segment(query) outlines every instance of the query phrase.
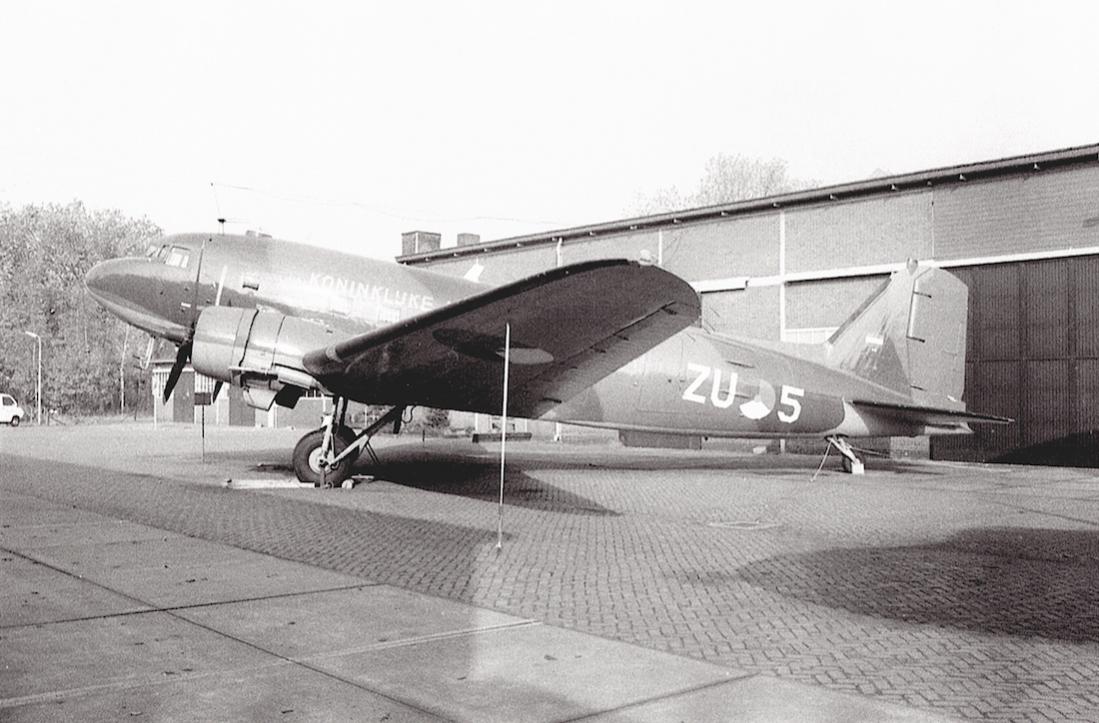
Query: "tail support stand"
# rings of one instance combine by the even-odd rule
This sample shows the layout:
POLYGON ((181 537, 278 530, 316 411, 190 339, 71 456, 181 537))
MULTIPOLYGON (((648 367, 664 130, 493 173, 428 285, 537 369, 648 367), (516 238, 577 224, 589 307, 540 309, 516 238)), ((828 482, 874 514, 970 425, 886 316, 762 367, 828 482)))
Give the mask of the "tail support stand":
POLYGON ((840 452, 844 459, 843 464, 844 470, 854 475, 860 475, 864 474, 864 463, 859 458, 845 437, 839 436, 829 436, 828 441, 840 452))

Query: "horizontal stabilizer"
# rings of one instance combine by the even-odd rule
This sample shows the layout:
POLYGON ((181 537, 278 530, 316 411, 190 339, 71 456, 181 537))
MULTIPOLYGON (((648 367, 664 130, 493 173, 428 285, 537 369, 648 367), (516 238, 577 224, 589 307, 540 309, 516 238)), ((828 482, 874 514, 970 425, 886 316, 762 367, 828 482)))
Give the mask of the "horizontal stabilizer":
POLYGON ((1013 423, 1013 419, 1000 416, 975 413, 962 410, 854 400, 849 403, 861 412, 868 412, 883 418, 936 427, 955 427, 970 423, 987 423, 1002 424, 1013 423))

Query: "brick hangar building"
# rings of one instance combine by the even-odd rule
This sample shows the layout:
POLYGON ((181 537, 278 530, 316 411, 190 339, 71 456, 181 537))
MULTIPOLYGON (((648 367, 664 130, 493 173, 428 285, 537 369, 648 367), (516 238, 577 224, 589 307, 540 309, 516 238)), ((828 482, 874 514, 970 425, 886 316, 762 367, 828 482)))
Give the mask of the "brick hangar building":
POLYGON ((970 290, 965 399, 970 409, 1015 418, 1014 425, 980 425, 973 436, 941 436, 930 440, 930 456, 937 459, 1044 461, 1099 465, 1099 144, 857 182, 764 198, 480 243, 466 235, 455 248, 439 248, 437 234, 407 233, 400 262, 460 276, 480 265, 482 282, 499 284, 561 264, 606 257, 649 258, 692 283, 702 295, 705 322, 722 332, 761 339, 814 342, 824 340, 888 274, 911 257, 949 269, 965 281, 970 290))

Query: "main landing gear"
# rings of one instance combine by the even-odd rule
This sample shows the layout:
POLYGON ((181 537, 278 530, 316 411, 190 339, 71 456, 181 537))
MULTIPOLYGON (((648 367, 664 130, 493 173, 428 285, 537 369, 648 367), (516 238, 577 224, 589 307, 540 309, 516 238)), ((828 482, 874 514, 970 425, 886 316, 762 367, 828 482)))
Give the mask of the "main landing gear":
POLYGON ((399 430, 403 406, 392 407, 385 415, 358 434, 346 425, 347 399, 335 397, 333 414, 327 417, 325 425, 303 436, 296 445, 293 454, 293 467, 299 481, 319 487, 329 487, 340 486, 350 475, 352 465, 364 449, 376 466, 381 463, 370 444, 371 437, 390 422, 394 423, 395 432, 399 430))

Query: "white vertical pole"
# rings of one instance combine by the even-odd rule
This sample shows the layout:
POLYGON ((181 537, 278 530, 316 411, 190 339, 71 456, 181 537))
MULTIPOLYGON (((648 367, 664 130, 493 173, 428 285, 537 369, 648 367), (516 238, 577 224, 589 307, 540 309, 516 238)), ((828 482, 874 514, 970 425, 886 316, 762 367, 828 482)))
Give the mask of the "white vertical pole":
MULTIPOLYGON (((788 342, 786 299, 786 219, 785 210, 780 210, 779 217, 779 275, 780 279, 779 288, 779 341, 788 342)), ((782 437, 779 441, 779 451, 784 454, 786 450, 786 439, 782 437)))
POLYGON ((38 358, 36 392, 37 418, 37 425, 41 427, 42 421, 42 344, 41 337, 37 337, 38 358))
POLYGON ((498 553, 502 548, 503 504, 506 449, 508 392, 509 386, 510 344, 510 323, 506 323, 505 332, 503 392, 500 463, 500 478, 498 512, 498 538, 496 548, 498 553))
POLYGON ((779 321, 780 341, 787 341, 786 294, 786 220, 785 211, 781 210, 779 214, 779 293, 779 321))
MULTIPOLYGON (((556 262, 556 267, 561 267, 563 264, 563 238, 559 238, 557 243, 556 262)), ((562 441, 562 424, 559 422, 554 422, 553 441, 556 443, 562 441)))
POLYGON ((124 342, 120 362, 120 414, 125 414, 125 373, 124 375, 129 332, 130 328, 129 324, 124 324, 125 328, 124 342))

